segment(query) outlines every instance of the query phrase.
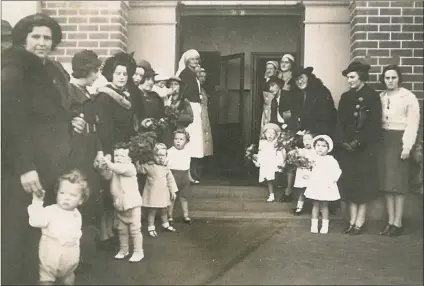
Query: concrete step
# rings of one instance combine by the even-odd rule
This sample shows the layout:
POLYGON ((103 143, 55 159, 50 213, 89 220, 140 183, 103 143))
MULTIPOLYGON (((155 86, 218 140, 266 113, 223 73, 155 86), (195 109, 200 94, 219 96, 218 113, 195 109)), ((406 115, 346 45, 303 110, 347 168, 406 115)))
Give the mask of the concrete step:
MULTIPOLYGON (((195 218, 244 219, 310 219, 310 214, 304 214, 301 216, 294 216, 292 213, 295 203, 266 202, 268 195, 266 187, 261 185, 249 186, 236 186, 214 185, 210 186, 200 185, 196 185, 188 192, 190 215, 195 218)), ((420 224, 423 222, 423 201, 422 196, 412 193, 408 193, 405 198, 405 209, 404 214, 405 220, 420 224)), ((367 215, 367 220, 385 221, 386 212, 385 209, 384 197, 382 197, 368 204, 367 215)), ((347 219, 349 211, 346 205, 342 203, 342 209, 331 219, 347 219)), ((283 190, 280 188, 276 190, 276 199, 280 198, 283 190)))

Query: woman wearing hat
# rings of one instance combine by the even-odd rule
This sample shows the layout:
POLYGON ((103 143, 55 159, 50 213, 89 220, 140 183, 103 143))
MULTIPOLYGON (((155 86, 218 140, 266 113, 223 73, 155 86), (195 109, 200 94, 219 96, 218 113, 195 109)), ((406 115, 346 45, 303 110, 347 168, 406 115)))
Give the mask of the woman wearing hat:
POLYGON ((295 89, 295 84, 293 79, 292 72, 294 70, 296 63, 294 56, 290 54, 286 54, 281 58, 280 65, 281 75, 277 75, 280 77, 284 80, 285 84, 282 89, 289 91, 293 90, 294 87, 295 89))
POLYGON ((152 70, 151 64, 147 61, 143 59, 140 59, 140 60, 136 62, 136 68, 135 72, 133 76, 133 81, 136 86, 138 86, 140 83, 143 77, 145 72, 148 70, 152 70))
POLYGON ((69 76, 60 63, 47 58, 62 40, 62 31, 60 25, 52 18, 43 14, 34 14, 21 19, 12 30, 13 46, 2 53, 2 198, 2 217, 7 219, 2 220, 2 245, 8 246, 2 248, 2 284, 35 284, 38 279, 38 263, 37 246, 40 234, 39 230, 30 228, 28 222, 27 206, 31 203, 32 194, 41 194, 44 190, 46 194, 45 200, 47 205, 55 202, 54 186, 58 177, 66 171, 70 150, 71 132, 81 133, 85 126, 85 121, 78 117, 73 118, 70 111, 69 76))
POLYGON ((402 73, 400 69, 397 65, 389 65, 383 69, 380 80, 386 88, 380 95, 382 106, 383 115, 382 119, 383 123, 383 138, 379 164, 380 178, 380 188, 385 194, 388 219, 386 226, 380 233, 382 235, 387 235, 392 237, 402 235, 404 232, 403 223, 404 197, 409 188, 408 184, 409 180, 410 154, 416 139, 420 122, 420 110, 417 97, 411 91, 399 86, 402 82, 402 73))
POLYGON ((201 101, 200 96, 201 88, 200 83, 197 78, 195 69, 199 65, 200 55, 197 50, 191 49, 185 52, 180 59, 179 66, 176 76, 181 78, 185 85, 184 89, 182 91, 183 95, 190 103, 193 113, 193 123, 188 126, 187 130, 190 135, 190 141, 186 147, 191 150, 192 154, 191 166, 190 168, 193 179, 193 183, 199 183, 200 159, 204 157, 203 140, 203 133, 201 117, 201 101))
POLYGON ((296 103, 296 113, 298 121, 298 130, 307 130, 315 134, 325 134, 331 136, 333 135, 337 113, 331 93, 321 80, 314 75, 312 66, 306 68, 301 68, 293 72, 293 77, 295 81, 297 88, 294 92, 296 103))
MULTIPOLYGON (((133 118, 132 101, 135 95, 129 92, 136 90, 131 80, 135 70, 135 62, 131 55, 121 52, 105 60, 102 74, 108 82, 106 86, 99 89, 99 92, 95 100, 95 106, 98 118, 96 126, 96 132, 100 139, 104 154, 112 154, 113 150, 113 146, 117 143, 127 141, 135 134, 133 122, 133 118)), ((103 249, 114 251, 115 243, 113 229, 114 211, 112 198, 109 189, 109 182, 102 180, 103 190, 103 200, 104 210, 101 223, 100 245, 103 249)))
MULTIPOLYGON (((164 116, 164 101, 153 89, 155 83, 155 79, 156 73, 153 69, 148 69, 150 70, 146 70, 138 86, 139 93, 135 96, 133 101, 134 105, 135 118, 135 127, 136 131, 141 132, 152 131, 153 121, 154 120, 160 121, 164 116)), ((158 134, 159 138, 161 135, 159 132, 158 134)))
POLYGON ((193 114, 190 103, 184 96, 181 92, 182 84, 183 84, 180 78, 176 76, 172 76, 167 81, 167 88, 170 88, 171 94, 169 98, 166 102, 166 108, 174 108, 178 110, 179 114, 174 126, 169 126, 164 132, 163 137, 163 141, 168 148, 173 147, 173 139, 174 135, 173 132, 178 129, 183 129, 193 122, 193 114))
POLYGON ((270 88, 270 83, 269 81, 271 77, 277 76, 278 72, 279 72, 278 67, 278 62, 276 61, 268 61, 266 64, 266 68, 265 72, 264 81, 262 85, 262 95, 260 98, 260 103, 262 107, 262 112, 260 130, 260 137, 262 136, 263 126, 270 122, 271 106, 271 102, 273 98, 273 94, 269 92, 270 88))
POLYGON ((347 234, 356 235, 362 232, 366 217, 367 203, 377 198, 379 194, 378 161, 379 144, 381 139, 382 124, 381 119, 382 114, 380 98, 376 92, 370 87, 366 83, 370 66, 356 61, 354 61, 342 73, 347 79, 350 86, 350 90, 342 94, 339 105, 335 140, 339 146, 338 159, 343 172, 339 182, 340 193, 343 200, 348 203, 350 212, 350 219, 349 224, 343 232, 347 234))

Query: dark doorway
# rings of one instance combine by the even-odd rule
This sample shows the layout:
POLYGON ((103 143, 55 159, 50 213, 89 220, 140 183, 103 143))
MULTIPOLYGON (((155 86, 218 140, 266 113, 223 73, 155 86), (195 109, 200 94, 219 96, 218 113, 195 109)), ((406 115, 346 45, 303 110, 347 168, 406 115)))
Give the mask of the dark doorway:
POLYGON ((264 78, 266 66, 266 62, 271 61, 277 61, 279 64, 281 59, 284 54, 288 53, 292 54, 297 59, 297 53, 293 52, 282 52, 280 53, 252 53, 253 72, 252 83, 252 90, 253 94, 252 101, 252 108, 253 112, 252 117, 252 144, 258 144, 260 135, 260 125, 262 113, 262 107, 263 101, 262 96, 262 85, 264 81, 264 78))

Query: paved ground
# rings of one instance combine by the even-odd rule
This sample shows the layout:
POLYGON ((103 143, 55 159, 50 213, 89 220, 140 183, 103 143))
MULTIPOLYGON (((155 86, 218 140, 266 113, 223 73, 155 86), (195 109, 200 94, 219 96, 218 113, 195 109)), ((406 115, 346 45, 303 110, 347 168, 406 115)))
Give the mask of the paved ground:
POLYGON ((204 220, 198 220, 191 226, 177 224, 178 233, 159 233, 159 238, 153 239, 144 233, 145 260, 137 264, 113 260, 113 253, 98 252, 92 271, 78 276, 77 283, 82 285, 206 285, 249 284, 253 285, 282 284, 385 284, 423 284, 423 244, 422 223, 410 223, 408 227, 409 234, 395 239, 376 235, 380 226, 377 222, 368 224, 368 233, 354 237, 345 236, 339 233, 343 226, 341 221, 330 222, 330 233, 326 235, 314 234, 309 233, 309 220, 288 219, 276 221, 268 220, 204 220))

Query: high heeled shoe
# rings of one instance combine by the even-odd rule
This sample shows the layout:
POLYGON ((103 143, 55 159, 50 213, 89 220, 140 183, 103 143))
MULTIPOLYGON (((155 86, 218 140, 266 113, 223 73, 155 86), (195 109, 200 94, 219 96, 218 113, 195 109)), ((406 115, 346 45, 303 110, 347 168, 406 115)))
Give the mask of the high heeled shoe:
POLYGON ((354 226, 352 230, 349 233, 349 235, 359 235, 363 233, 363 226, 359 227, 358 226, 354 226))
POLYGON ((343 230, 343 234, 348 234, 354 229, 354 225, 350 224, 343 230))
POLYGON ((388 232, 388 236, 391 237, 395 237, 400 236, 404 234, 404 228, 403 226, 399 227, 398 227, 394 225, 393 225, 392 229, 388 232))
POLYGON ((393 227, 393 225, 389 224, 387 224, 382 231, 379 232, 380 235, 388 235, 392 229, 393 227))

